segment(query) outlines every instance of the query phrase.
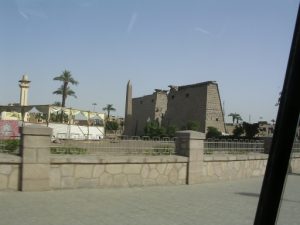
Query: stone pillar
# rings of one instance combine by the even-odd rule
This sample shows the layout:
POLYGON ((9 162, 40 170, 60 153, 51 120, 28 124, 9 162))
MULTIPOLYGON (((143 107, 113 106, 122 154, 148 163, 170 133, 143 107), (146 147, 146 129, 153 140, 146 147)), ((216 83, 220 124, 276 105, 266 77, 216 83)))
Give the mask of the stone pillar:
POLYGON ((272 137, 268 137, 264 138, 264 152, 265 154, 269 154, 271 147, 272 141, 272 137))
POLYGON ((176 132, 176 154, 189 157, 188 158, 187 177, 187 184, 194 184, 201 183, 201 179, 203 176, 203 170, 204 148, 204 144, 205 134, 203 133, 187 130, 189 131, 182 131, 176 132))
POLYGON ((21 173, 21 191, 41 191, 50 190, 49 180, 50 162, 50 138, 52 133, 52 129, 47 127, 35 126, 26 126, 21 129, 22 140, 21 147, 22 162, 21 173))

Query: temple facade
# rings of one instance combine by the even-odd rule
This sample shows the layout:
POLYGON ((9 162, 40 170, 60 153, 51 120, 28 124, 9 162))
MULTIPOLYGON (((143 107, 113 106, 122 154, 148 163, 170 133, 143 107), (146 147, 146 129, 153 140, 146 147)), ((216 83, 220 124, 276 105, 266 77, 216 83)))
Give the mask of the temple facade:
POLYGON ((127 95, 131 96, 126 98, 126 106, 130 105, 130 109, 125 109, 125 135, 133 136, 136 135, 143 135, 146 124, 150 121, 156 121, 161 125, 166 126, 174 126, 180 129, 184 129, 188 122, 193 122, 199 125, 199 131, 205 133, 206 133, 208 127, 214 127, 223 133, 225 133, 225 129, 224 116, 219 93, 218 84, 214 80, 200 83, 182 86, 178 86, 170 85, 170 90, 158 90, 157 88, 153 94, 135 98, 132 98, 132 85, 127 86, 127 95))

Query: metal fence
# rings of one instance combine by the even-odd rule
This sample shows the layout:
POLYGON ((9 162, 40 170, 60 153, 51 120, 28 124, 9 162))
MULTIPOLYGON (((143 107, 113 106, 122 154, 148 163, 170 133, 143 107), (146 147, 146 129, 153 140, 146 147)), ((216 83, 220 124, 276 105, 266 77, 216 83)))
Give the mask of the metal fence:
POLYGON ((19 155, 20 153, 20 136, 12 136, 8 138, 1 138, 0 141, 0 153, 4 153, 11 154, 19 155))
POLYGON ((63 141, 60 143, 53 143, 51 146, 51 154, 75 154, 98 155, 115 155, 119 156, 130 155, 175 155, 175 141, 169 139, 161 140, 163 139, 155 140, 151 139, 147 140, 135 139, 134 138, 129 140, 119 139, 105 139, 97 141, 77 141, 73 140, 63 141))
MULTIPOLYGON (((129 137, 123 136, 121 140, 120 138, 114 139, 104 139, 97 141, 67 140, 62 140, 57 143, 52 143, 51 148, 51 153, 54 154, 95 155, 113 155, 117 156, 130 155, 175 155, 175 138, 154 138, 150 139, 149 137, 129 137)), ((264 153, 265 152, 263 140, 252 140, 220 139, 209 139, 204 141, 204 153, 208 154, 218 153, 231 154, 264 153)), ((300 142, 295 140, 293 147, 293 152, 300 152, 300 142)))
POLYGON ((204 153, 207 154, 217 153, 236 154, 244 154, 252 152, 261 153, 265 152, 264 151, 264 141, 258 140, 240 140, 220 139, 209 139, 204 141, 204 153))

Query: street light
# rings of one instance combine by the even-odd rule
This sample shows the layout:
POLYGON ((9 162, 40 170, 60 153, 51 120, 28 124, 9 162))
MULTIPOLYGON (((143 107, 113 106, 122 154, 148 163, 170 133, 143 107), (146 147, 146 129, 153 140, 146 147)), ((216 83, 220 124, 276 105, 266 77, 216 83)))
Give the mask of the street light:
POLYGON ((92 103, 93 107, 93 111, 95 112, 95 108, 97 104, 98 103, 92 103))

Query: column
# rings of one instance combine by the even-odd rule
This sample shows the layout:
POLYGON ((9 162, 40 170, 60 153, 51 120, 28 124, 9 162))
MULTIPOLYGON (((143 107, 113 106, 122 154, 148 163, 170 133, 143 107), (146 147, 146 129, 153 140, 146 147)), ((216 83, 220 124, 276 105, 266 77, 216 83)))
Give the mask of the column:
POLYGON ((22 162, 21 173, 21 191, 43 191, 50 190, 49 182, 50 160, 50 138, 52 133, 52 129, 47 127, 35 126, 26 126, 21 129, 21 135, 22 140, 21 147, 22 162))
POLYGON ((201 179, 203 176, 203 170, 204 146, 205 134, 203 133, 187 130, 189 131, 182 131, 176 132, 176 153, 179 155, 186 156, 188 157, 187 180, 187 184, 196 184, 201 183, 201 179))

